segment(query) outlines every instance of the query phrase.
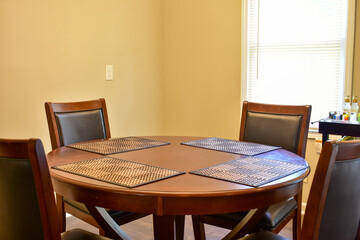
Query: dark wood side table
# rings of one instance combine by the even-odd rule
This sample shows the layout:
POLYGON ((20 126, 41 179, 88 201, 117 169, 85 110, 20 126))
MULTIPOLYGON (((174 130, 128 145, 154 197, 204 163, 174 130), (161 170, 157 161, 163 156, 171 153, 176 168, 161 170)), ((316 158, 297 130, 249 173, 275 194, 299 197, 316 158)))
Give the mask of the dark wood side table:
POLYGON ((360 122, 354 122, 338 120, 322 120, 320 121, 319 122, 319 128, 318 132, 323 134, 322 135, 322 143, 324 144, 327 139, 328 141, 329 134, 339 135, 346 136, 351 136, 360 137, 360 122))

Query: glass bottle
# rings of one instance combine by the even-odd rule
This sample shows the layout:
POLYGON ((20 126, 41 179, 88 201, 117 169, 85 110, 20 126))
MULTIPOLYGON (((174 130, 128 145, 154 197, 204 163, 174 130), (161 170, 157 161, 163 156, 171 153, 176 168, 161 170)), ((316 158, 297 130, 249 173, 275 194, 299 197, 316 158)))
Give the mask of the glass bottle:
POLYGON ((350 115, 350 121, 357 121, 357 119, 359 108, 357 100, 357 96, 354 96, 352 100, 351 110, 350 115))
POLYGON ((350 103, 350 97, 349 95, 345 97, 345 100, 343 110, 343 116, 342 120, 349 120, 351 108, 350 103))

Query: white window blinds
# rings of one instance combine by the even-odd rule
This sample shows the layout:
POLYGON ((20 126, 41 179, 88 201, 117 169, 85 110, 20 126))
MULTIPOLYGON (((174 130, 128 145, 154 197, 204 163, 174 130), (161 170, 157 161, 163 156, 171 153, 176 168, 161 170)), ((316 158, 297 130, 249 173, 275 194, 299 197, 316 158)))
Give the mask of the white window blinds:
POLYGON ((246 90, 244 99, 257 102, 279 104, 291 104, 298 105, 309 104, 313 106, 312 120, 317 120, 326 117, 331 110, 341 110, 345 91, 348 91, 345 79, 351 80, 351 67, 347 69, 346 64, 352 64, 352 50, 353 38, 349 43, 348 38, 353 36, 353 26, 349 25, 349 15, 348 0, 247 0, 246 12, 245 39, 246 46, 245 53, 246 73, 244 86, 246 90), (349 26, 352 32, 348 32, 349 26))

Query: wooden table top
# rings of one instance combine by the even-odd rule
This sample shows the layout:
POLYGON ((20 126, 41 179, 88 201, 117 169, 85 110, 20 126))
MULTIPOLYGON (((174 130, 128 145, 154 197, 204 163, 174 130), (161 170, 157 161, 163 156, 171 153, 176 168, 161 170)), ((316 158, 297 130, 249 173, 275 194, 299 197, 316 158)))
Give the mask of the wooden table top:
MULTIPOLYGON (((295 195, 301 188, 301 182, 310 172, 309 168, 256 188, 236 183, 190 174, 189 171, 201 169, 244 157, 243 155, 222 152, 182 145, 181 143, 201 139, 201 137, 150 136, 145 138, 172 143, 168 145, 109 155, 112 157, 185 172, 184 174, 132 188, 128 188, 72 174, 54 169, 50 169, 55 191, 61 195, 84 203, 114 209, 136 212, 152 213, 160 216, 167 215, 196 215, 232 212, 267 206, 284 200, 295 195)), ((50 166, 75 162, 98 158, 105 155, 96 154, 67 147, 52 150, 47 156, 50 166)), ((255 156, 265 158, 305 164, 305 160, 297 155, 282 149, 272 151, 255 156)))

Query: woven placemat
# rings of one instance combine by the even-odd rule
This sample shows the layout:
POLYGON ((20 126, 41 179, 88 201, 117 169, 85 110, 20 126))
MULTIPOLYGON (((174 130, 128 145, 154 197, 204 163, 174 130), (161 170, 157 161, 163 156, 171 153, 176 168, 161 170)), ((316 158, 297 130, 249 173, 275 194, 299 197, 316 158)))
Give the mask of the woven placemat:
POLYGON ((245 157, 240 159, 235 160, 225 163, 202 169, 190 172, 190 173, 213 178, 219 179, 242 184, 251 186, 258 187, 262 185, 276 180, 299 171, 307 168, 309 166, 306 164, 302 165, 298 164, 290 163, 277 160, 267 159, 255 157, 245 157))
POLYGON ((185 172, 148 165, 115 158, 109 157, 104 157, 73 163, 55 166, 52 167, 52 168, 67 172, 86 177, 122 186, 131 188, 157 181, 185 173, 185 172))
POLYGON ((126 137, 122 138, 117 138, 86 143, 82 143, 67 145, 69 147, 82 150, 101 154, 105 155, 118 153, 137 150, 148 148, 156 147, 165 145, 169 145, 170 143, 154 140, 136 137, 126 137))
POLYGON ((251 156, 270 151, 275 150, 281 148, 279 147, 265 145, 256 143, 244 142, 232 140, 213 137, 214 138, 210 138, 198 140, 182 143, 183 145, 187 145, 202 148, 214 150, 231 153, 246 155, 251 156))

